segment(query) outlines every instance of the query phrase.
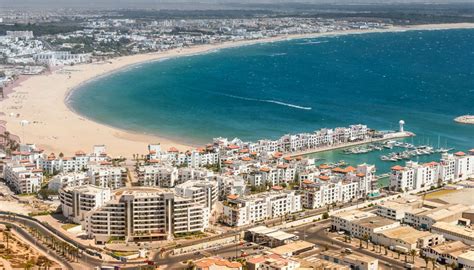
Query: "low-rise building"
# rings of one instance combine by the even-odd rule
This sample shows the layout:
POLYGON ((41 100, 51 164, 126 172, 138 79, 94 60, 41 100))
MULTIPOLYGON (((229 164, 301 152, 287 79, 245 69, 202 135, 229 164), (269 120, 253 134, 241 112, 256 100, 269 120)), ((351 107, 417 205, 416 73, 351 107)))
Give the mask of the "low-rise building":
POLYGON ((269 254, 257 255, 249 258, 248 257, 246 261, 247 269, 250 270, 295 270, 299 269, 300 263, 297 261, 290 258, 281 256, 277 254, 269 254))
POLYGON ((334 251, 325 251, 321 253, 321 257, 325 260, 339 264, 348 266, 352 269, 369 270, 378 270, 379 268, 378 264, 378 260, 370 257, 354 254, 345 254, 340 252, 334 251))
POLYGON ((332 228, 336 230, 340 230, 344 231, 350 235, 354 237, 362 239, 364 238, 371 239, 375 239, 376 234, 386 230, 395 228, 400 226, 400 222, 393 220, 377 216, 374 214, 355 210, 336 214, 332 216, 332 228))
POLYGON ((436 261, 437 262, 448 265, 457 264, 458 256, 466 252, 471 248, 467 245, 460 241, 455 241, 453 242, 446 242, 436 246, 426 247, 422 249, 422 254, 427 257, 436 261))
POLYGON ((447 240, 457 241, 461 241, 467 245, 474 245, 474 230, 468 227, 458 225, 454 223, 442 222, 436 222, 431 228, 431 232, 443 235, 447 240))
POLYGON ((393 250, 397 250, 404 253, 408 253, 412 250, 417 250, 424 247, 429 246, 437 245, 444 242, 444 236, 437 234, 433 234, 429 232, 425 231, 419 231, 408 226, 401 226, 396 228, 385 230, 379 233, 375 234, 371 241, 377 244, 384 246, 393 250))
POLYGON ((242 270, 242 264, 238 262, 233 261, 229 261, 221 258, 215 257, 211 257, 207 258, 204 258, 194 261, 194 269, 199 270, 242 270))

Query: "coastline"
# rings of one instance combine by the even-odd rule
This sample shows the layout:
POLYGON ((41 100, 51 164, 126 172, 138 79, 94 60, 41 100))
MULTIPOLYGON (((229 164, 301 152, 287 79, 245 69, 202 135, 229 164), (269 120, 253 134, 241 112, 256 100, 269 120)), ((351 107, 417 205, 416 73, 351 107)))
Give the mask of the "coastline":
POLYGON ((262 39, 238 41, 206 45, 202 45, 156 53, 143 54, 121 57, 101 62, 71 66, 66 66, 46 74, 31 76, 15 85, 13 93, 9 93, 6 99, 0 101, 1 111, 6 114, 0 116, 0 120, 6 121, 8 130, 22 138, 22 142, 29 143, 35 143, 48 152, 62 152, 67 156, 78 150, 88 151, 96 144, 106 144, 109 155, 130 157, 134 154, 145 152, 149 143, 160 143, 164 149, 173 146, 183 151, 196 146, 184 143, 174 138, 136 133, 127 130, 123 130, 96 122, 74 112, 68 103, 68 99, 73 91, 87 82, 130 67, 136 65, 179 57, 207 53, 222 49, 256 44, 289 40, 358 34, 413 31, 418 30, 438 30, 474 28, 474 24, 463 23, 461 24, 443 24, 410 26, 404 27, 398 26, 385 29, 363 30, 353 30, 308 34, 281 36, 262 39), (23 120, 27 120, 29 124, 23 126, 19 123, 23 120))

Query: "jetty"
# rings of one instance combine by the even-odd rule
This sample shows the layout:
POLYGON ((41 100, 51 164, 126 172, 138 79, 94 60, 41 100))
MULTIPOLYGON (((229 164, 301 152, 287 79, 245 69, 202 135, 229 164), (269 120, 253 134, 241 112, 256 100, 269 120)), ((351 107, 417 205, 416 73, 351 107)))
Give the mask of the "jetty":
POLYGON ((289 157, 293 157, 311 154, 321 152, 335 150, 350 147, 367 144, 392 140, 397 139, 401 139, 416 136, 416 134, 412 132, 406 131, 400 131, 396 132, 387 133, 380 137, 371 137, 364 140, 360 140, 352 142, 345 142, 331 145, 323 146, 302 151, 291 152, 285 155, 285 156, 289 157))
POLYGON ((463 115, 461 116, 457 117, 453 120, 458 123, 469 124, 474 124, 474 115, 463 115))

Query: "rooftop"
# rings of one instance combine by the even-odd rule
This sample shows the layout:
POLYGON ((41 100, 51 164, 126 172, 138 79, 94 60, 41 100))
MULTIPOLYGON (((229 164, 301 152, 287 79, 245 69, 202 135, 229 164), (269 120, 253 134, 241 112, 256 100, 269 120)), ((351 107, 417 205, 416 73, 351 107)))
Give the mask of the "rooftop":
POLYGON ((419 231, 411 227, 407 226, 401 226, 403 227, 399 227, 382 231, 382 232, 379 233, 391 239, 398 239, 407 243, 411 244, 415 244, 419 238, 422 238, 431 235, 431 233, 426 231, 419 231))
POLYGON ((369 217, 358 220, 355 220, 354 223, 359 225, 363 227, 372 229, 381 227, 389 225, 400 222, 389 219, 377 216, 374 217, 369 217))
POLYGON ((283 255, 297 252, 301 250, 309 249, 314 248, 315 244, 305 241, 299 240, 301 241, 296 241, 288 244, 277 247, 270 250, 271 252, 279 255, 283 255))

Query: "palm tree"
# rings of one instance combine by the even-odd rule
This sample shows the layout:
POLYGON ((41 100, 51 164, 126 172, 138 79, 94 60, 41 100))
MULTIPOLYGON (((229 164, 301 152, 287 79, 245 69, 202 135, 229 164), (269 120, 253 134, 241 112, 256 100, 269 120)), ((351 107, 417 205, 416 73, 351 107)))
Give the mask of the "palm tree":
POLYGON ((363 241, 366 242, 366 249, 370 248, 369 247, 369 237, 366 233, 363 237, 363 241))
POLYGON ((417 251, 415 249, 411 249, 413 250, 410 250, 410 254, 412 257, 412 261, 414 264, 415 260, 415 256, 417 255, 417 251))
POLYGON ((6 243, 6 248, 9 249, 9 243, 10 237, 11 237, 9 232, 4 232, 4 240, 6 243))

